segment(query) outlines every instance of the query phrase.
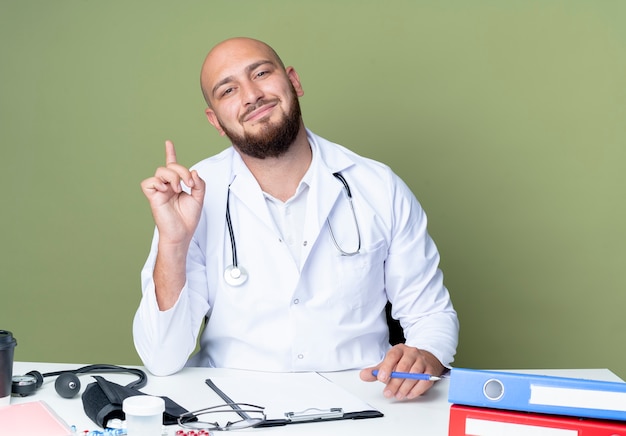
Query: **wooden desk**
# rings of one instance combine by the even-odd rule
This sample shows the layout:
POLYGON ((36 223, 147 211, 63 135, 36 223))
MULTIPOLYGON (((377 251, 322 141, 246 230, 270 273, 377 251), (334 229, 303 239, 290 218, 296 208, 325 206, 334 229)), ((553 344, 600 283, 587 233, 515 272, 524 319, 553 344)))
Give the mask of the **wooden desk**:
MULTIPOLYGON (((323 373, 329 379, 381 411, 385 416, 380 418, 299 424, 280 427, 252 429, 237 431, 232 434, 267 435, 327 436, 353 434, 368 436, 417 434, 431 436, 448 436, 449 405, 447 399, 449 379, 442 379, 422 397, 409 401, 398 401, 386 399, 382 394, 383 386, 380 382, 367 383, 360 380, 357 371, 323 373)), ((148 394, 167 396, 189 410, 194 410, 223 402, 204 384, 206 378, 219 375, 231 375, 235 378, 240 371, 234 370, 210 368, 186 368, 173 376, 159 377, 148 374, 149 382, 141 391, 148 394)), ((99 429, 85 414, 80 396, 70 399, 61 398, 54 389, 54 377, 48 377, 35 395, 22 398, 12 397, 12 404, 44 399, 69 425, 75 425, 78 431, 99 429)), ((580 369, 576 370, 529 370, 524 372, 612 381, 622 381, 608 369, 580 369)), ((29 371, 36 370, 42 373, 80 368, 83 364, 69 364, 26 362, 15 362, 14 375, 24 374, 29 371)), ((103 374, 107 379, 125 385, 136 378, 130 374, 103 374)), ((92 381, 91 375, 80 375, 82 390, 92 381)), ((174 435, 178 426, 169 426, 169 435, 174 435)))

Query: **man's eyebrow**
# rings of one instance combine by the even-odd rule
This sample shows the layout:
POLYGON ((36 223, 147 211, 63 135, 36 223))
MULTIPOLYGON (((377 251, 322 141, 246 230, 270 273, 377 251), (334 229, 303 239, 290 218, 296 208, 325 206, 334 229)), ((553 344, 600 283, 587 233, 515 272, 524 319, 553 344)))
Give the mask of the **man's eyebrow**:
MULTIPOLYGON (((275 65, 271 60, 261 60, 248 65, 245 69, 246 73, 249 74, 257 68, 265 64, 270 64, 275 65)), ((212 95, 215 96, 215 94, 220 87, 234 80, 234 76, 227 76, 215 84, 215 85, 212 89, 212 95)))

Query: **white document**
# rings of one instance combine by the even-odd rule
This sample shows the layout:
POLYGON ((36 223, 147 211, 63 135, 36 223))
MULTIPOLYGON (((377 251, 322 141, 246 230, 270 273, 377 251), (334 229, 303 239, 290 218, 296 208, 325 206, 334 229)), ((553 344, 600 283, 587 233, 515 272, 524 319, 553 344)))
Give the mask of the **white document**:
POLYGON ((209 378, 226 396, 236 403, 247 403, 265 407, 265 413, 268 420, 280 420, 295 421, 299 418, 304 421, 324 419, 342 419, 379 417, 384 416, 378 410, 321 375, 313 372, 301 373, 282 373, 246 372, 239 376, 213 376, 209 378), (337 409, 341 409, 341 414, 337 414, 337 409))

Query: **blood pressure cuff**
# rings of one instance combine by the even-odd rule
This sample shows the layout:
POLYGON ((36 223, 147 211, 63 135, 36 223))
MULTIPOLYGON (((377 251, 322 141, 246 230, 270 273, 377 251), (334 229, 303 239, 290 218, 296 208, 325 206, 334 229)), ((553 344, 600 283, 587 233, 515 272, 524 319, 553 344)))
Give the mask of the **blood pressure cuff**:
MULTIPOLYGON (((124 399, 132 396, 143 395, 148 395, 136 389, 123 386, 109 381, 100 376, 94 376, 96 381, 88 385, 82 396, 83 408, 88 417, 97 425, 104 428, 109 420, 117 418, 122 420, 126 419, 123 411, 122 404, 124 399)), ((188 411, 167 397, 162 397, 165 402, 165 410, 163 414, 163 425, 169 425, 177 424, 177 418, 188 411)))

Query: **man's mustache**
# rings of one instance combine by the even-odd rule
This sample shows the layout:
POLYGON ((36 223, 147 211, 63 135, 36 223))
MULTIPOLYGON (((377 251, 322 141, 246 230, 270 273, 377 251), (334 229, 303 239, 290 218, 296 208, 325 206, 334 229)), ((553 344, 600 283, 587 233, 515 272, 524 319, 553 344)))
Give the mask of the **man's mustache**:
POLYGON ((240 122, 243 122, 248 115, 259 108, 266 105, 271 104, 278 103, 279 99, 275 98, 277 99, 262 99, 252 106, 248 107, 245 112, 244 112, 240 118, 240 122))

